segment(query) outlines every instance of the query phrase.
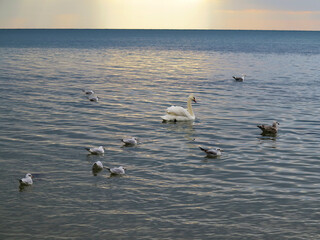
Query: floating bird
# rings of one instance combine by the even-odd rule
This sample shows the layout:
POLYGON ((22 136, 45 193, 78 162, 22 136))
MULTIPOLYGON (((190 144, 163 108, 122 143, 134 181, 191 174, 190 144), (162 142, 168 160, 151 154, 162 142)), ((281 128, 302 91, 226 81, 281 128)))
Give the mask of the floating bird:
POLYGON ((94 96, 90 95, 88 97, 89 101, 96 102, 98 102, 100 98, 98 96, 94 96))
POLYGON ((243 75, 240 77, 233 76, 234 79, 239 82, 243 82, 245 78, 246 75, 243 75))
POLYGON ((173 122, 182 121, 195 120, 195 116, 192 109, 192 105, 191 103, 192 101, 196 103, 196 100, 193 94, 190 94, 187 101, 187 109, 184 108, 179 106, 172 106, 168 108, 167 107, 166 113, 168 113, 164 116, 161 116, 161 117, 164 122, 169 121, 175 121, 173 122))
POLYGON ((275 120, 271 126, 269 125, 258 125, 256 126, 262 130, 262 134, 276 134, 278 132, 278 128, 279 122, 276 121, 275 120))
POLYGON ((20 185, 21 186, 28 186, 33 184, 33 182, 32 178, 33 178, 32 174, 28 173, 27 173, 24 178, 19 179, 20 185))
POLYGON ((99 147, 86 148, 84 148, 92 154, 104 154, 105 150, 103 146, 99 146, 99 147))
POLYGON ((92 170, 95 171, 101 171, 103 169, 103 165, 101 161, 96 161, 92 166, 92 170))
POLYGON ((83 89, 82 91, 87 95, 93 95, 94 93, 94 91, 92 90, 87 90, 83 89))
POLYGON ((199 148, 207 154, 207 157, 214 157, 221 156, 221 153, 223 150, 219 148, 213 149, 207 149, 200 147, 199 148))
POLYGON ((121 140, 124 144, 126 146, 133 146, 138 144, 138 139, 135 137, 131 137, 133 138, 125 138, 121 140))
POLYGON ((120 167, 110 168, 105 168, 108 169, 111 174, 118 175, 123 175, 125 174, 125 170, 127 170, 121 166, 120 167))

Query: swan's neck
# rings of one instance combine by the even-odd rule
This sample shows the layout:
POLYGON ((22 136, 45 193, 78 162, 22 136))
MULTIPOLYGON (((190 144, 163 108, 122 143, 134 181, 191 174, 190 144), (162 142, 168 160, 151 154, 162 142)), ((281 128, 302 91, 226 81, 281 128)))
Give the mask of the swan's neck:
POLYGON ((190 98, 188 98, 187 107, 187 109, 191 116, 195 116, 194 115, 192 108, 192 104, 191 103, 192 99, 190 98))

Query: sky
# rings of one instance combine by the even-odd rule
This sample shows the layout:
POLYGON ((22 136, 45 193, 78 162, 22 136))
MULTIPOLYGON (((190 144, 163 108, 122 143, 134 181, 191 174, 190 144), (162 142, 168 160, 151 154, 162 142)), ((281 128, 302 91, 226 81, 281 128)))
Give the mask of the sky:
POLYGON ((0 28, 77 28, 128 29, 211 29, 288 30, 320 30, 320 0, 0 0, 0 28))

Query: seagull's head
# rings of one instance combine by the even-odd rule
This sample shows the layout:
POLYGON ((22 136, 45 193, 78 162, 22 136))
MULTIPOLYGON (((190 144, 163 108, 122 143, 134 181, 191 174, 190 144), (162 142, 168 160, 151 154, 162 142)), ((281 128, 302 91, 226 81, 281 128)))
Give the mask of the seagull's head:
POLYGON ((224 149, 218 148, 215 150, 222 152, 223 150, 224 149))
POLYGON ((274 121, 273 123, 273 127, 274 126, 280 125, 278 121, 274 121))
POLYGON ((27 173, 25 177, 28 178, 33 178, 32 174, 31 173, 27 173))

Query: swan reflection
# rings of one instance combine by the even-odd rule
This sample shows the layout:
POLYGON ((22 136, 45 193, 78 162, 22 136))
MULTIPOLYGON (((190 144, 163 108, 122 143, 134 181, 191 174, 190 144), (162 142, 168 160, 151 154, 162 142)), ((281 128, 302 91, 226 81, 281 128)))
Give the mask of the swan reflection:
POLYGON ((189 141, 194 141, 195 139, 195 137, 194 136, 196 132, 194 128, 195 123, 192 121, 185 121, 181 122, 165 122, 164 121, 163 126, 165 126, 169 132, 181 133, 185 134, 185 138, 189 141))

